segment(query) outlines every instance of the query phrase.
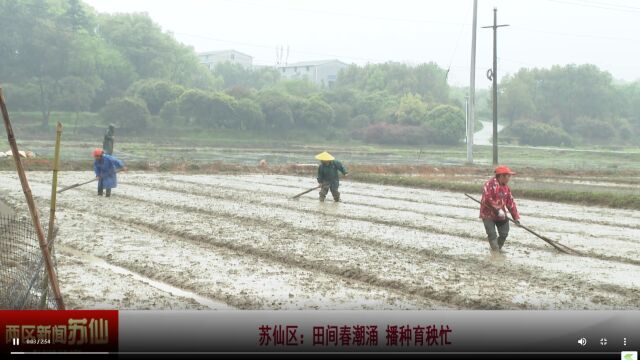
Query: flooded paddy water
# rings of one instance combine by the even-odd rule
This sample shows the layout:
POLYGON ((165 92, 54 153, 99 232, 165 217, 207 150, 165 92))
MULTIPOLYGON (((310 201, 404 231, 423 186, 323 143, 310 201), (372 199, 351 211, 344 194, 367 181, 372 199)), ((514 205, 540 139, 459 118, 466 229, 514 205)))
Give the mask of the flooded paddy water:
MULTIPOLYGON (((459 193, 357 183, 344 180, 341 187, 343 203, 319 202, 314 191, 295 201, 289 197, 316 185, 314 179, 279 175, 196 175, 132 172, 120 175, 120 185, 110 198, 97 197, 93 183, 58 195, 57 219, 60 230, 58 235, 60 286, 70 307, 178 309, 223 308, 252 309, 640 309, 640 212, 517 199, 524 224, 587 255, 582 257, 561 254, 534 236, 512 225, 503 258, 490 257, 477 205, 459 193)), ((17 176, 3 171, 0 186, 0 197, 15 208, 24 201, 17 176)), ((50 172, 30 172, 29 177, 33 193, 41 207, 49 205, 50 172)), ((59 177, 62 187, 92 178, 91 172, 61 172, 59 177)))

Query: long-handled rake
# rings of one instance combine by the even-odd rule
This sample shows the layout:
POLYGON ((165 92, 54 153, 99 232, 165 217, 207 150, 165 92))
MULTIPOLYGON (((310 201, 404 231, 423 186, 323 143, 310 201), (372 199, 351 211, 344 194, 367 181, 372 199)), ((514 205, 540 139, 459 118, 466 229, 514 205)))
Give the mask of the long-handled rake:
MULTIPOLYGON (((57 191, 57 193, 61 193, 68 190, 84 185, 91 183, 98 180, 97 178, 93 178, 93 179, 86 181, 87 182, 78 183, 65 187, 57 191)), ((121 168, 114 171, 117 173, 123 170, 125 168, 121 168)))
MULTIPOLYGON (((584 256, 582 253, 558 242, 550 239, 549 238, 539 234, 531 229, 527 227, 516 222, 507 215, 505 214, 507 219, 515 224, 519 227, 527 231, 546 242, 552 246, 560 252, 567 254, 580 256, 584 256)), ((465 193, 466 196, 476 202, 488 208, 489 206, 482 203, 473 197, 465 193)), ((491 208, 492 211, 495 211, 495 209, 491 208)))
POLYGON ((325 185, 319 185, 315 187, 304 191, 292 197, 291 199, 297 200, 299 197, 310 192, 320 188, 325 185))

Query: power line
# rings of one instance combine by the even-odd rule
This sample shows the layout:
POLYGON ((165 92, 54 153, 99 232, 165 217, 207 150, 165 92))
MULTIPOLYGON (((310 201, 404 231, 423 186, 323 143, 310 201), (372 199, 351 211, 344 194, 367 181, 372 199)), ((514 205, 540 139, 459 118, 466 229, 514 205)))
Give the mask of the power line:
POLYGON ((538 67, 537 65, 526 62, 520 60, 510 59, 511 58, 498 57, 498 60, 503 61, 505 61, 522 65, 525 65, 531 67, 538 67))
POLYGON ((497 25, 497 8, 494 7, 493 12, 493 26, 485 26, 481 28, 493 28, 493 68, 487 72, 487 77, 493 82, 492 87, 493 121, 493 164, 494 166, 498 165, 498 141, 497 118, 497 76, 497 29, 500 27, 510 26, 506 24, 497 25))
POLYGON ((450 22, 434 20, 422 20, 407 18, 395 18, 379 16, 336 12, 321 10, 313 10, 309 9, 285 6, 276 5, 246 1, 228 0, 220 0, 228 3, 237 4, 241 4, 251 6, 256 6, 270 8, 283 9, 291 11, 304 12, 314 14, 322 14, 335 16, 350 17, 374 20, 382 20, 386 21, 407 23, 430 24, 461 25, 470 25, 469 23, 461 22, 450 22))
MULTIPOLYGON (((371 63, 383 63, 395 61, 391 59, 377 59, 365 57, 359 57, 348 55, 329 54, 323 53, 300 51, 291 51, 297 54, 312 55, 316 56, 329 57, 344 59, 349 59, 365 61, 371 63)), ((199 38, 236 45, 240 45, 258 48, 262 48, 272 50, 273 46, 269 45, 238 41, 229 40, 203 35, 180 33, 174 33, 178 35, 199 38)), ((528 67, 545 67, 520 60, 502 57, 497 58, 502 61, 524 65, 528 67)), ((467 70, 469 66, 463 65, 454 65, 453 62, 456 50, 454 50, 454 54, 451 59, 450 65, 448 66, 447 71, 454 70, 467 70)), ((475 69, 482 69, 491 65, 486 63, 481 65, 477 65, 475 69)), ((544 32, 544 33, 557 35, 562 33, 548 32, 544 32)), ((579 36, 575 34, 564 34, 566 35, 579 36)), ((623 39, 626 40, 632 41, 632 39, 623 39)), ((540 31, 531 30, 538 33, 540 31)), ((428 59, 422 62, 428 62, 428 59)))
POLYGON ((550 35, 557 35, 582 38, 593 39, 611 40, 636 42, 640 40, 638 39, 624 38, 603 36, 583 34, 572 33, 562 32, 556 32, 543 30, 539 30, 525 27, 518 26, 514 26, 514 30, 528 32, 538 33, 550 35))
POLYGON ((617 7, 622 9, 639 10, 640 10, 640 7, 636 7, 625 5, 618 4, 612 3, 601 2, 589 0, 582 0, 583 2, 596 4, 599 5, 617 7))
POLYGON ((594 8, 615 11, 628 13, 629 12, 640 12, 640 8, 630 7, 614 7, 608 6, 598 5, 598 3, 578 2, 574 2, 563 0, 547 0, 545 1, 556 3, 576 6, 588 8, 594 8))
MULTIPOLYGON (((317 56, 328 58, 350 59, 363 61, 371 63, 404 62, 403 60, 383 59, 379 59, 341 54, 333 54, 313 52, 303 51, 297 51, 291 50, 292 53, 317 56)), ((218 38, 206 35, 183 33, 173 33, 176 35, 191 37, 236 45, 273 50, 274 46, 270 45, 247 42, 230 40, 218 38)), ((450 65, 449 69, 467 69, 467 66, 450 65)), ((426 63, 434 60, 422 60, 418 63, 426 63)), ((454 56, 452 60, 456 57, 454 56)))
POLYGON ((451 66, 454 60, 459 44, 462 37, 463 31, 465 27, 465 25, 462 25, 460 29, 460 30, 456 44, 450 60, 449 65, 446 71, 448 77, 448 74, 451 68, 451 66))
MULTIPOLYGON (((235 41, 222 39, 203 35, 190 34, 186 33, 174 33, 178 35, 199 38, 220 42, 253 47, 264 48, 272 50, 274 46, 268 45, 252 43, 235 41)), ((368 58, 346 55, 330 54, 324 53, 320 53, 304 51, 290 51, 293 53, 335 58, 349 59, 365 61, 370 62, 388 62, 389 60, 385 60, 368 58)))

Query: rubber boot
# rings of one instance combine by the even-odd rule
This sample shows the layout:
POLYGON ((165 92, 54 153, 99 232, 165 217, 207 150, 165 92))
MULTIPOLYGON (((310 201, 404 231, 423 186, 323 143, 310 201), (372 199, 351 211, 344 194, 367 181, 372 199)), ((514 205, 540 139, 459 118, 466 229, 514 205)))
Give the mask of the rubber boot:
POLYGON ((489 239, 489 242, 492 254, 493 253, 498 252, 500 251, 500 247, 497 239, 489 239))
POLYGON ((106 189, 106 197, 110 197, 111 195, 111 189, 106 189))
POLYGON ((503 246, 506 240, 506 236, 505 238, 501 237, 498 237, 497 242, 500 250, 503 246))

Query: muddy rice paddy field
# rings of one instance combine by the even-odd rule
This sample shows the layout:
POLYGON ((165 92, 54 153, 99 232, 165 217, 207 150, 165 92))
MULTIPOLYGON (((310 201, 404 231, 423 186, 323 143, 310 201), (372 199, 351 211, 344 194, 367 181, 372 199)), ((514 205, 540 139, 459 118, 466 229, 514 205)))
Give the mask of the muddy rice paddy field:
MULTIPOLYGON (((289 197, 315 185, 313 179, 278 175, 200 175, 130 172, 121 175, 112 198, 97 197, 94 183, 58 195, 57 221, 60 228, 57 241, 58 268, 62 291, 69 308, 170 309, 636 309, 640 308, 640 212, 518 199, 523 223, 546 235, 587 255, 582 257, 561 254, 541 240, 513 225, 505 247, 507 253, 499 258, 490 256, 477 205, 459 193, 385 186, 344 181, 341 187, 343 203, 319 203, 315 191, 294 202, 289 197)), ((0 197, 16 209, 24 209, 24 197, 15 172, 0 172, 0 197)), ((31 172, 27 175, 41 210, 49 207, 50 172, 31 172)), ((62 172, 59 176, 61 187, 90 179, 91 172, 62 172)))

